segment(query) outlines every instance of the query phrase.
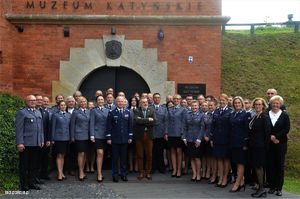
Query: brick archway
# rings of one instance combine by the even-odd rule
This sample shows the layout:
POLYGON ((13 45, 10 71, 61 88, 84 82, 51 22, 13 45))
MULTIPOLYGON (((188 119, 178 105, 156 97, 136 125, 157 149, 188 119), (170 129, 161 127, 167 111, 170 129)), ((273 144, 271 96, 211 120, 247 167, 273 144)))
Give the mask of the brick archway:
POLYGON ((65 95, 72 95, 74 91, 78 89, 85 77, 97 68, 106 66, 113 67, 117 67, 124 66, 133 70, 139 74, 148 84, 151 92, 160 92, 163 100, 167 94, 173 94, 175 91, 175 81, 167 81, 167 63, 158 61, 157 56, 157 49, 153 48, 143 48, 143 40, 125 40, 125 35, 104 35, 102 39, 86 39, 85 42, 84 48, 70 48, 70 57, 69 61, 61 61, 59 71, 59 81, 52 81, 52 99, 54 99, 56 95, 62 93, 65 95), (113 60, 106 57, 105 52, 105 43, 112 40, 116 40, 122 43, 122 55, 117 59, 113 60))

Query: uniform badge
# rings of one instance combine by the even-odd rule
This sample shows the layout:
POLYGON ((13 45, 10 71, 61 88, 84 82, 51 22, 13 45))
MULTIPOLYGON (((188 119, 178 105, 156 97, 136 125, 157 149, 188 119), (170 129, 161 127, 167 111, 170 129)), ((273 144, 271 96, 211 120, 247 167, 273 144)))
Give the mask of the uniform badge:
POLYGON ((33 119, 29 120, 32 122, 30 123, 33 123, 33 119))
POLYGON ((124 117, 129 117, 129 115, 127 114, 125 114, 124 117))

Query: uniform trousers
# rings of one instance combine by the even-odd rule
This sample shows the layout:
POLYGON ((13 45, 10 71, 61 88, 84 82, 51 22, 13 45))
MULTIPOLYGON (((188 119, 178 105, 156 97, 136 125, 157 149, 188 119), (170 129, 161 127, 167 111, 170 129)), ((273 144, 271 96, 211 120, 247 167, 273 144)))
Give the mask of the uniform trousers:
POLYGON ((127 176, 127 153, 128 145, 127 143, 125 144, 112 144, 112 176, 118 176, 119 174, 119 159, 120 161, 120 175, 123 176, 127 176))
POLYGON ((46 145, 44 145, 40 150, 40 170, 39 177, 47 177, 48 175, 48 161, 49 157, 50 147, 46 147, 46 145))
POLYGON ((20 183, 21 189, 26 187, 31 186, 35 183, 36 174, 38 173, 39 166, 38 161, 39 163, 39 155, 40 147, 36 146, 25 146, 25 150, 23 152, 19 152, 19 171, 20 183))
POLYGON ((165 141, 164 138, 155 138, 153 141, 153 170, 159 170, 159 172, 165 172, 164 154, 164 145, 165 141))
POLYGON ((138 168, 139 174, 150 174, 152 170, 152 159, 153 141, 151 137, 150 137, 148 133, 145 132, 143 138, 141 139, 136 140, 136 152, 137 156, 138 168), (144 152, 146 156, 146 164, 144 169, 144 167, 144 152))
POLYGON ((284 173, 285 161, 285 157, 287 150, 287 143, 283 143, 275 144, 271 143, 270 145, 269 152, 269 158, 270 162, 269 162, 270 182, 270 188, 277 189, 281 191, 284 181, 284 173))

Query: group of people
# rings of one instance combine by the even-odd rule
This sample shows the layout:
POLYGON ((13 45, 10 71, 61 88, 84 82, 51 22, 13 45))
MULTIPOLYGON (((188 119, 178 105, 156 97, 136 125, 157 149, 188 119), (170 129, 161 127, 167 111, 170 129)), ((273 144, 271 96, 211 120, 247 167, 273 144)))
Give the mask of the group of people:
POLYGON ((42 183, 40 179, 48 179, 48 155, 52 147, 52 156, 56 163, 57 171, 57 180, 62 181, 66 179, 65 170, 73 171, 78 167, 78 179, 83 182, 86 178, 85 171, 94 171, 94 162, 96 161, 97 174, 96 180, 101 183, 104 179, 102 172, 102 166, 108 153, 111 159, 112 177, 113 182, 128 181, 128 172, 137 171, 137 180, 152 180, 152 174, 156 171, 164 174, 168 168, 173 178, 179 178, 192 170, 191 182, 200 182, 203 178, 217 187, 224 188, 231 182, 232 186, 229 192, 237 192, 245 189, 247 183, 254 183, 252 188, 256 191, 250 196, 255 197, 266 197, 268 193, 281 196, 284 177, 285 156, 287 151, 287 137, 290 127, 290 121, 282 97, 278 95, 276 89, 267 89, 267 102, 262 98, 255 98, 252 102, 239 96, 233 97, 221 94, 218 100, 212 96, 199 95, 195 100, 191 94, 184 99, 178 94, 167 96, 165 105, 161 103, 161 97, 159 93, 148 93, 136 94, 127 100, 124 92, 119 92, 115 99, 113 88, 108 88, 104 95, 100 89, 95 92, 95 102, 90 102, 77 91, 65 100, 63 95, 56 96, 56 105, 50 108, 48 98, 37 95, 30 95, 26 97, 26 107, 18 111, 16 117, 16 140, 20 158, 20 189, 24 191, 31 189, 41 189, 37 184, 42 183), (266 185, 270 188, 267 193, 266 185))

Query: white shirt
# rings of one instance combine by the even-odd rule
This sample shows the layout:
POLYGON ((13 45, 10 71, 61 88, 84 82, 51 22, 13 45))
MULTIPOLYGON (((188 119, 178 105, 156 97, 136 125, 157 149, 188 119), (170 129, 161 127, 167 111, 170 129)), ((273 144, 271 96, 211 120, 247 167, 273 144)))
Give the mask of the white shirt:
POLYGON ((282 112, 281 108, 277 113, 275 113, 271 110, 269 111, 269 115, 273 126, 275 126, 275 124, 280 116, 282 112))
POLYGON ((74 108, 68 108, 67 111, 68 112, 72 114, 72 113, 74 110, 74 108))

